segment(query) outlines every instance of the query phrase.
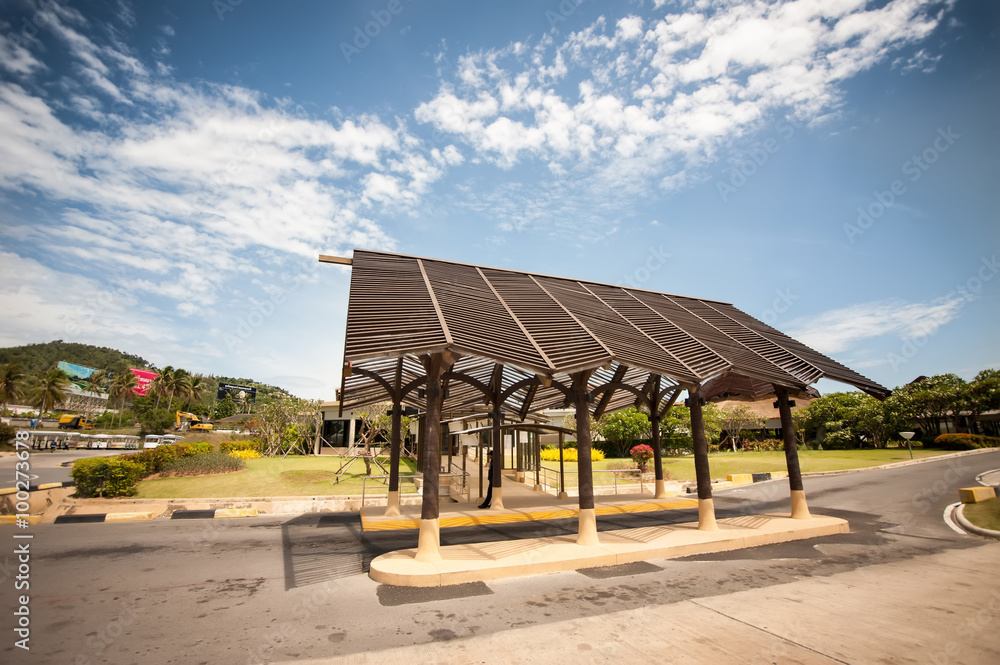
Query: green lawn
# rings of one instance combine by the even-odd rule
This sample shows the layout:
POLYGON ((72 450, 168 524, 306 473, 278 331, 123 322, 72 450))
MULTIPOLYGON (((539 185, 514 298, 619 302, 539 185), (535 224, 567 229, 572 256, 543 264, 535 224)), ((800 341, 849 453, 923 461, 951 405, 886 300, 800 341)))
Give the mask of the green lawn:
MULTIPOLYGON (((247 469, 236 473, 198 477, 152 479, 142 481, 138 487, 137 498, 215 498, 238 497, 360 495, 365 469, 363 460, 355 460, 339 484, 334 484, 335 472, 342 463, 341 457, 327 456, 315 457, 292 456, 285 458, 266 458, 247 460, 247 469)), ((387 488, 376 481, 368 481, 366 490, 367 494, 384 494, 387 488)), ((400 469, 401 474, 412 474, 416 468, 416 463, 403 458, 400 469)), ((417 491, 411 482, 401 479, 401 491, 407 493, 417 491)), ((373 465, 373 474, 381 475, 379 468, 373 465)))
MULTIPOLYGON (((909 452, 905 449, 867 449, 863 450, 849 450, 799 451, 800 468, 804 472, 829 471, 868 467, 909 460, 909 452)), ((786 470, 784 451, 769 452, 717 453, 709 455, 711 475, 715 478, 724 478, 729 474, 769 472, 786 470)), ((663 468, 671 480, 692 480, 696 479, 693 456, 663 458, 663 468)), ((914 458, 923 458, 945 454, 952 451, 934 450, 914 450, 914 458)), ((608 464, 625 461, 612 459, 594 463, 594 470, 606 469, 608 464)), ((543 466, 557 473, 559 468, 558 462, 543 462, 543 466)), ((577 463, 565 463, 566 472, 577 472, 577 463)), ((606 474, 599 474, 595 479, 596 484, 607 484, 606 474)), ((568 475, 567 486, 575 486, 575 482, 568 475)))
POLYGON ((978 503, 966 504, 963 509, 963 513, 966 519, 973 524, 982 528, 996 531, 1000 531, 1000 499, 996 498, 978 503))

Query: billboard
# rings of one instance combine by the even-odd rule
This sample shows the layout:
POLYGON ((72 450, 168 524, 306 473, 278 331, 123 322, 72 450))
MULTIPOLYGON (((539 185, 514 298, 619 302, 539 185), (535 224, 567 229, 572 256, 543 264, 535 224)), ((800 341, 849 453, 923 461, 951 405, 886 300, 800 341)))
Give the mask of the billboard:
POLYGON ((234 401, 239 402, 245 401, 255 403, 257 391, 255 387, 242 386, 234 384, 224 383, 218 383, 217 399, 221 400, 230 395, 234 401))
POLYGON ((59 370, 63 371, 70 379, 78 381, 85 380, 98 370, 95 369, 68 363, 64 361, 59 361, 57 366, 59 370))
POLYGON ((152 381, 159 375, 155 372, 131 368, 130 369, 137 378, 137 385, 133 388, 133 392, 137 395, 142 396, 148 396, 152 381))

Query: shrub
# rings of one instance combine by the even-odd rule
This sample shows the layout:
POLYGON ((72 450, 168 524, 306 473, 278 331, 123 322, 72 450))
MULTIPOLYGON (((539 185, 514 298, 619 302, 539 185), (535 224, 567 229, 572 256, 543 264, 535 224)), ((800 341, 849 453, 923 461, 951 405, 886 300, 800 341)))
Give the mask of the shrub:
POLYGON ((0 423, 0 444, 8 443, 15 438, 17 432, 16 428, 5 423, 0 423))
MULTIPOLYGON (((542 461, 559 461, 559 451, 556 447, 555 449, 544 449, 540 451, 542 461)), ((567 462, 578 462, 578 452, 576 448, 563 448, 563 459, 567 462)), ((592 461, 601 461, 605 459, 605 455, 602 451, 595 449, 591 449, 591 457, 592 461)))
POLYGON ((168 476, 192 476, 234 472, 247 468, 244 460, 223 452, 210 452, 205 454, 181 457, 169 463, 160 474, 168 476))
POLYGON ((766 439, 762 441, 744 441, 744 447, 752 450, 755 452, 764 452, 779 451, 784 449, 784 445, 783 441, 776 439, 766 439))
POLYGON ((190 443, 179 444, 186 447, 185 456, 191 456, 202 455, 210 453, 214 451, 214 447, 211 443, 205 442, 192 442, 190 443))
POLYGON ((131 455, 121 456, 86 458, 76 462, 71 472, 75 482, 77 494, 83 498, 131 496, 135 495, 137 483, 146 475, 144 465, 131 459, 131 455))
POLYGON ((258 451, 251 449, 244 449, 240 450, 235 450, 228 453, 229 456, 236 458, 245 460, 248 459, 256 459, 261 457, 261 455, 258 451))
POLYGON ((160 435, 174 423, 174 419, 166 409, 152 409, 143 414, 140 419, 141 427, 139 436, 143 437, 150 434, 156 435, 160 435))
POLYGON ((652 448, 645 444, 640 444, 630 449, 630 455, 633 460, 641 471, 645 471, 646 468, 649 462, 654 456, 654 452, 652 448))
POLYGON ((256 439, 251 439, 247 440, 231 440, 220 443, 219 450, 223 452, 229 452, 245 450, 252 450, 263 454, 263 443, 256 439))
POLYGON ((934 439, 934 446, 940 448, 947 450, 967 450, 1000 446, 1000 438, 971 434, 956 433, 952 434, 941 434, 934 439))

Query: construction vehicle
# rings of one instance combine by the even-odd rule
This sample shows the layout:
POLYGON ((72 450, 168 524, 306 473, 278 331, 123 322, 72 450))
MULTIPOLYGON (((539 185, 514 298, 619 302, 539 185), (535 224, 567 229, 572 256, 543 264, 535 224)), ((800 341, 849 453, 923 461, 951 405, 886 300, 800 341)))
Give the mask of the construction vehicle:
POLYGON ((94 429, 94 420, 77 414, 63 414, 58 421, 58 427, 61 429, 79 429, 90 430, 94 429))
POLYGON ((176 421, 175 430, 182 431, 188 430, 203 431, 213 431, 213 424, 206 419, 204 420, 198 416, 192 413, 176 411, 176 421))

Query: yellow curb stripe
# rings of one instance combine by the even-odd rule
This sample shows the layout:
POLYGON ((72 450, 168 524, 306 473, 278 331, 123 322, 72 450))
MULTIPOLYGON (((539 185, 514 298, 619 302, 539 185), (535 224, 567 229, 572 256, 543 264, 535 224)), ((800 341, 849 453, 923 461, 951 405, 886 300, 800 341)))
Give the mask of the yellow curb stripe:
POLYGON ((134 521, 154 520, 157 514, 153 512, 122 512, 120 513, 108 513, 105 517, 105 522, 134 521))
POLYGON ((0 489, 0 495, 4 495, 13 494, 17 492, 19 490, 16 488, 4 488, 0 489))
POLYGON ((55 483, 49 483, 38 485, 36 489, 42 490, 49 489, 58 488, 62 488, 63 485, 60 481, 55 483))
MULTIPOLYGON (((15 515, 0 515, 0 525, 5 524, 16 524, 17 516, 15 515)), ((30 515, 25 518, 20 519, 27 519, 28 523, 32 525, 39 524, 41 517, 40 515, 30 515)))
POLYGON ((214 518, 218 519, 223 518, 258 517, 257 509, 253 508, 238 509, 230 508, 228 509, 218 509, 215 511, 214 518))
POLYGON ((995 498, 996 494, 993 487, 985 486, 975 486, 977 487, 959 488, 959 495, 962 504, 971 503, 976 503, 995 498))

